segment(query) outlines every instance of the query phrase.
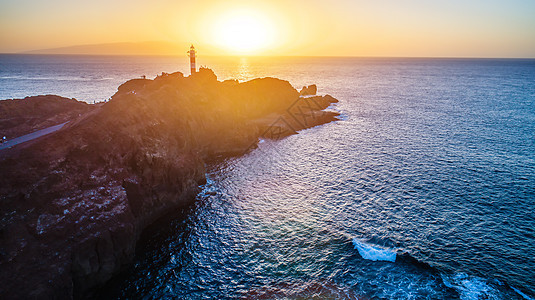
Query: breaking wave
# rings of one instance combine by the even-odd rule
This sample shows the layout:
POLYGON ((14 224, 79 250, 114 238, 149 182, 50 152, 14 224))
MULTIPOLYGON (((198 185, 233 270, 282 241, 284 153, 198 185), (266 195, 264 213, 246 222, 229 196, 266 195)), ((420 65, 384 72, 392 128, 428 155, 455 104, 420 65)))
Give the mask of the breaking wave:
POLYGON ((369 260, 376 261, 384 261, 395 262, 396 258, 396 251, 391 249, 387 249, 374 245, 368 244, 356 238, 352 240, 354 246, 358 251, 362 258, 369 260))

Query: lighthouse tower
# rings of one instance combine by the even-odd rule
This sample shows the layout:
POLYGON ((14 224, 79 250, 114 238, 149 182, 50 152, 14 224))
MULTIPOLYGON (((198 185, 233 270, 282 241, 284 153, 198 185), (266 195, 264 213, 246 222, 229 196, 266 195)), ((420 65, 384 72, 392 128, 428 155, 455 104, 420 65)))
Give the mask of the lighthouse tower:
POLYGON ((188 53, 188 54, 190 58, 190 66, 191 74, 193 75, 196 71, 196 61, 195 63, 196 55, 196 51, 193 45, 191 45, 190 49, 188 53))

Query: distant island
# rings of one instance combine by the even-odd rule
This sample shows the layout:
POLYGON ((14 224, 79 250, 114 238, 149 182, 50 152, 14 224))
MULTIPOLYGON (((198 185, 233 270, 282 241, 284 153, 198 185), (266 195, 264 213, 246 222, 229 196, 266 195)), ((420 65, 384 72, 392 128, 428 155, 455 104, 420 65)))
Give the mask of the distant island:
POLYGON ((42 96, 23 99, 0 101, 0 133, 7 132, 14 136, 27 133, 58 123, 67 122, 65 126, 56 132, 8 149, 0 150, 0 192, 1 206, 0 242, 1 294, 10 298, 84 298, 106 282, 132 261, 137 241, 143 229, 169 211, 190 205, 194 200, 200 186, 206 182, 205 165, 210 161, 246 153, 257 146, 259 139, 279 139, 301 130, 337 120, 338 113, 324 110, 337 100, 329 95, 317 96, 315 84, 304 88, 299 92, 286 81, 274 78, 263 78, 241 83, 233 80, 219 81, 210 69, 203 68, 187 78, 181 73, 163 74, 154 79, 133 79, 121 85, 109 102, 91 105, 56 96, 42 96))
MULTIPOLYGON (((183 49, 189 48, 189 43, 178 43, 163 41, 146 41, 144 42, 125 42, 105 43, 97 44, 77 45, 62 47, 42 49, 38 49, 29 51, 21 52, 21 54, 59 54, 82 55, 177 55, 177 53, 184 53, 183 49)), ((217 50, 207 45, 202 45, 205 54, 212 55, 217 54, 217 50)))

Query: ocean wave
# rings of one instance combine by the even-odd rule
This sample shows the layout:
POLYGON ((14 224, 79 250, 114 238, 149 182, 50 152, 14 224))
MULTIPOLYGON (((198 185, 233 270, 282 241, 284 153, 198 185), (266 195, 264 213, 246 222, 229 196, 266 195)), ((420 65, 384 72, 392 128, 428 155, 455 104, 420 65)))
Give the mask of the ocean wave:
POLYGON ((376 245, 372 245, 364 242, 356 238, 352 240, 354 246, 358 251, 362 258, 367 260, 378 261, 383 261, 396 262, 396 251, 391 249, 387 249, 380 247, 376 245))
MULTIPOLYGON (((357 238, 353 238, 352 242, 355 248, 363 259, 374 261, 381 261, 396 262, 397 266, 411 265, 416 267, 424 272, 428 272, 439 275, 444 286, 454 290, 461 300, 498 299, 518 299, 535 300, 535 299, 524 293, 518 289, 496 279, 487 279, 471 275, 461 272, 451 274, 443 273, 438 269, 423 261, 418 260, 407 252, 400 252, 394 249, 385 248, 380 246, 369 243, 357 238)), ((425 288, 421 286, 418 288, 425 288)))
POLYGON ((457 273, 452 275, 446 275, 442 274, 442 280, 445 286, 455 289, 459 294, 461 300, 495 299, 502 299, 498 291, 491 286, 485 279, 478 277, 474 276, 470 276, 464 273, 457 273))

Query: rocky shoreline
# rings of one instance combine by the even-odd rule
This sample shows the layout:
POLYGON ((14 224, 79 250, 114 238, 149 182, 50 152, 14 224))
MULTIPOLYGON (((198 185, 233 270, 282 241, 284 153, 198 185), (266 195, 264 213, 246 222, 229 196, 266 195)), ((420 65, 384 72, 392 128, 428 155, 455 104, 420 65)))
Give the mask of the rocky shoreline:
MULTIPOLYGON (((281 138, 303 129, 337 120, 338 114, 324 109, 338 101, 330 96, 316 96, 316 86, 305 87, 300 93, 286 81, 273 78, 257 79, 242 83, 235 81, 219 81, 210 69, 202 69, 194 75, 185 78, 181 73, 163 74, 155 79, 135 79, 122 84, 108 103, 96 105, 70 103, 71 109, 58 109, 32 116, 31 110, 20 108, 29 103, 21 100, 2 113, 0 105, 0 124, 8 124, 12 134, 35 130, 50 123, 68 120, 68 125, 54 133, 0 152, 0 216, 0 281, 0 294, 7 298, 84 298, 130 263, 134 255, 136 243, 144 228, 171 210, 190 205, 204 182, 206 160, 242 154, 257 146, 259 138, 281 138), (16 120, 13 111, 21 111, 16 120)), ((46 96, 50 103, 66 102, 63 97, 46 96)))

